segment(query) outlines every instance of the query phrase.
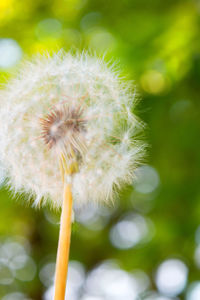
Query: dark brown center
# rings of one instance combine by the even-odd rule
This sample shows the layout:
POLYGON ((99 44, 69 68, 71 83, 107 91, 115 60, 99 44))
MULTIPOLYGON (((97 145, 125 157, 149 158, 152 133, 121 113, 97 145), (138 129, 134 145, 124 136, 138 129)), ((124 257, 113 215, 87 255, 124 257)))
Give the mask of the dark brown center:
POLYGON ((63 105, 62 107, 53 109, 46 117, 41 119, 42 131, 42 137, 45 143, 48 147, 50 149, 54 147, 60 143, 73 147, 71 148, 75 151, 79 149, 74 149, 77 139, 77 145, 80 138, 80 135, 86 131, 86 121, 83 117, 83 110, 80 106, 76 107, 70 107, 63 105))

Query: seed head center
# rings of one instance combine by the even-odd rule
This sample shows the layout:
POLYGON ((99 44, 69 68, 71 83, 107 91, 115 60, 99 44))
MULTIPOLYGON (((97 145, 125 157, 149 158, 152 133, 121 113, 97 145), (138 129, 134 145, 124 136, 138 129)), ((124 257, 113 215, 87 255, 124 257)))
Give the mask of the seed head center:
POLYGON ((42 137, 45 143, 49 149, 56 147, 64 147, 66 150, 70 148, 75 152, 80 152, 81 144, 83 144, 83 136, 86 129, 86 122, 83 116, 83 110, 80 106, 74 107, 75 106, 70 107, 65 105, 61 106, 63 107, 55 108, 48 113, 45 117, 41 119, 42 131, 42 137))

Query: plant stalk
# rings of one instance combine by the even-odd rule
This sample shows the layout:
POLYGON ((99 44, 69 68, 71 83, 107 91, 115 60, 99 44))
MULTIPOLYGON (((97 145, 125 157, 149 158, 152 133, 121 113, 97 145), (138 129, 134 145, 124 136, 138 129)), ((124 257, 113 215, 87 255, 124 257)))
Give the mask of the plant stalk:
POLYGON ((54 300, 63 300, 65 299, 65 295, 67 276, 68 271, 69 253, 70 249, 71 231, 72 206, 72 198, 71 183, 64 183, 63 203, 62 208, 61 218, 60 225, 60 229, 58 246, 57 255, 56 267, 55 280, 55 291, 54 300))

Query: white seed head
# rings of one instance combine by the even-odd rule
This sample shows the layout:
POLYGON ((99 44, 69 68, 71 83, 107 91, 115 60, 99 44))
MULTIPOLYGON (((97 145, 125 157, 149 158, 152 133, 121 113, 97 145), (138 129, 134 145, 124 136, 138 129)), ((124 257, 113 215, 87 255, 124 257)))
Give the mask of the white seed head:
POLYGON ((144 145, 137 140, 137 136, 142 126, 133 113, 136 97, 130 84, 122 81, 116 71, 102 60, 87 54, 75 55, 60 52, 51 56, 39 56, 34 60, 25 62, 15 78, 10 80, 0 94, 0 157, 7 171, 8 183, 15 192, 28 192, 35 200, 35 205, 49 201, 53 207, 59 208, 62 203, 62 182, 59 167, 59 158, 63 155, 67 163, 75 160, 78 164, 78 171, 72 175, 73 192, 76 203, 81 204, 88 201, 105 202, 112 200, 117 190, 124 184, 130 183, 134 176, 134 170, 139 164, 144 152, 144 145))

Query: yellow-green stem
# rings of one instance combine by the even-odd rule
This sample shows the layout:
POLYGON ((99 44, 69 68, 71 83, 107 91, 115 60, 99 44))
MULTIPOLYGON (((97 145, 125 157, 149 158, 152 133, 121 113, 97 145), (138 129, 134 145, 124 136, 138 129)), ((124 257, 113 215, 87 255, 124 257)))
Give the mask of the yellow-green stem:
POLYGON ((71 183, 64 183, 64 188, 63 201, 61 218, 60 227, 59 241, 58 246, 56 266, 55 283, 55 291, 54 300, 64 300, 65 298, 66 283, 67 279, 68 268, 69 254, 70 249, 71 229, 72 207, 72 200, 71 183))

